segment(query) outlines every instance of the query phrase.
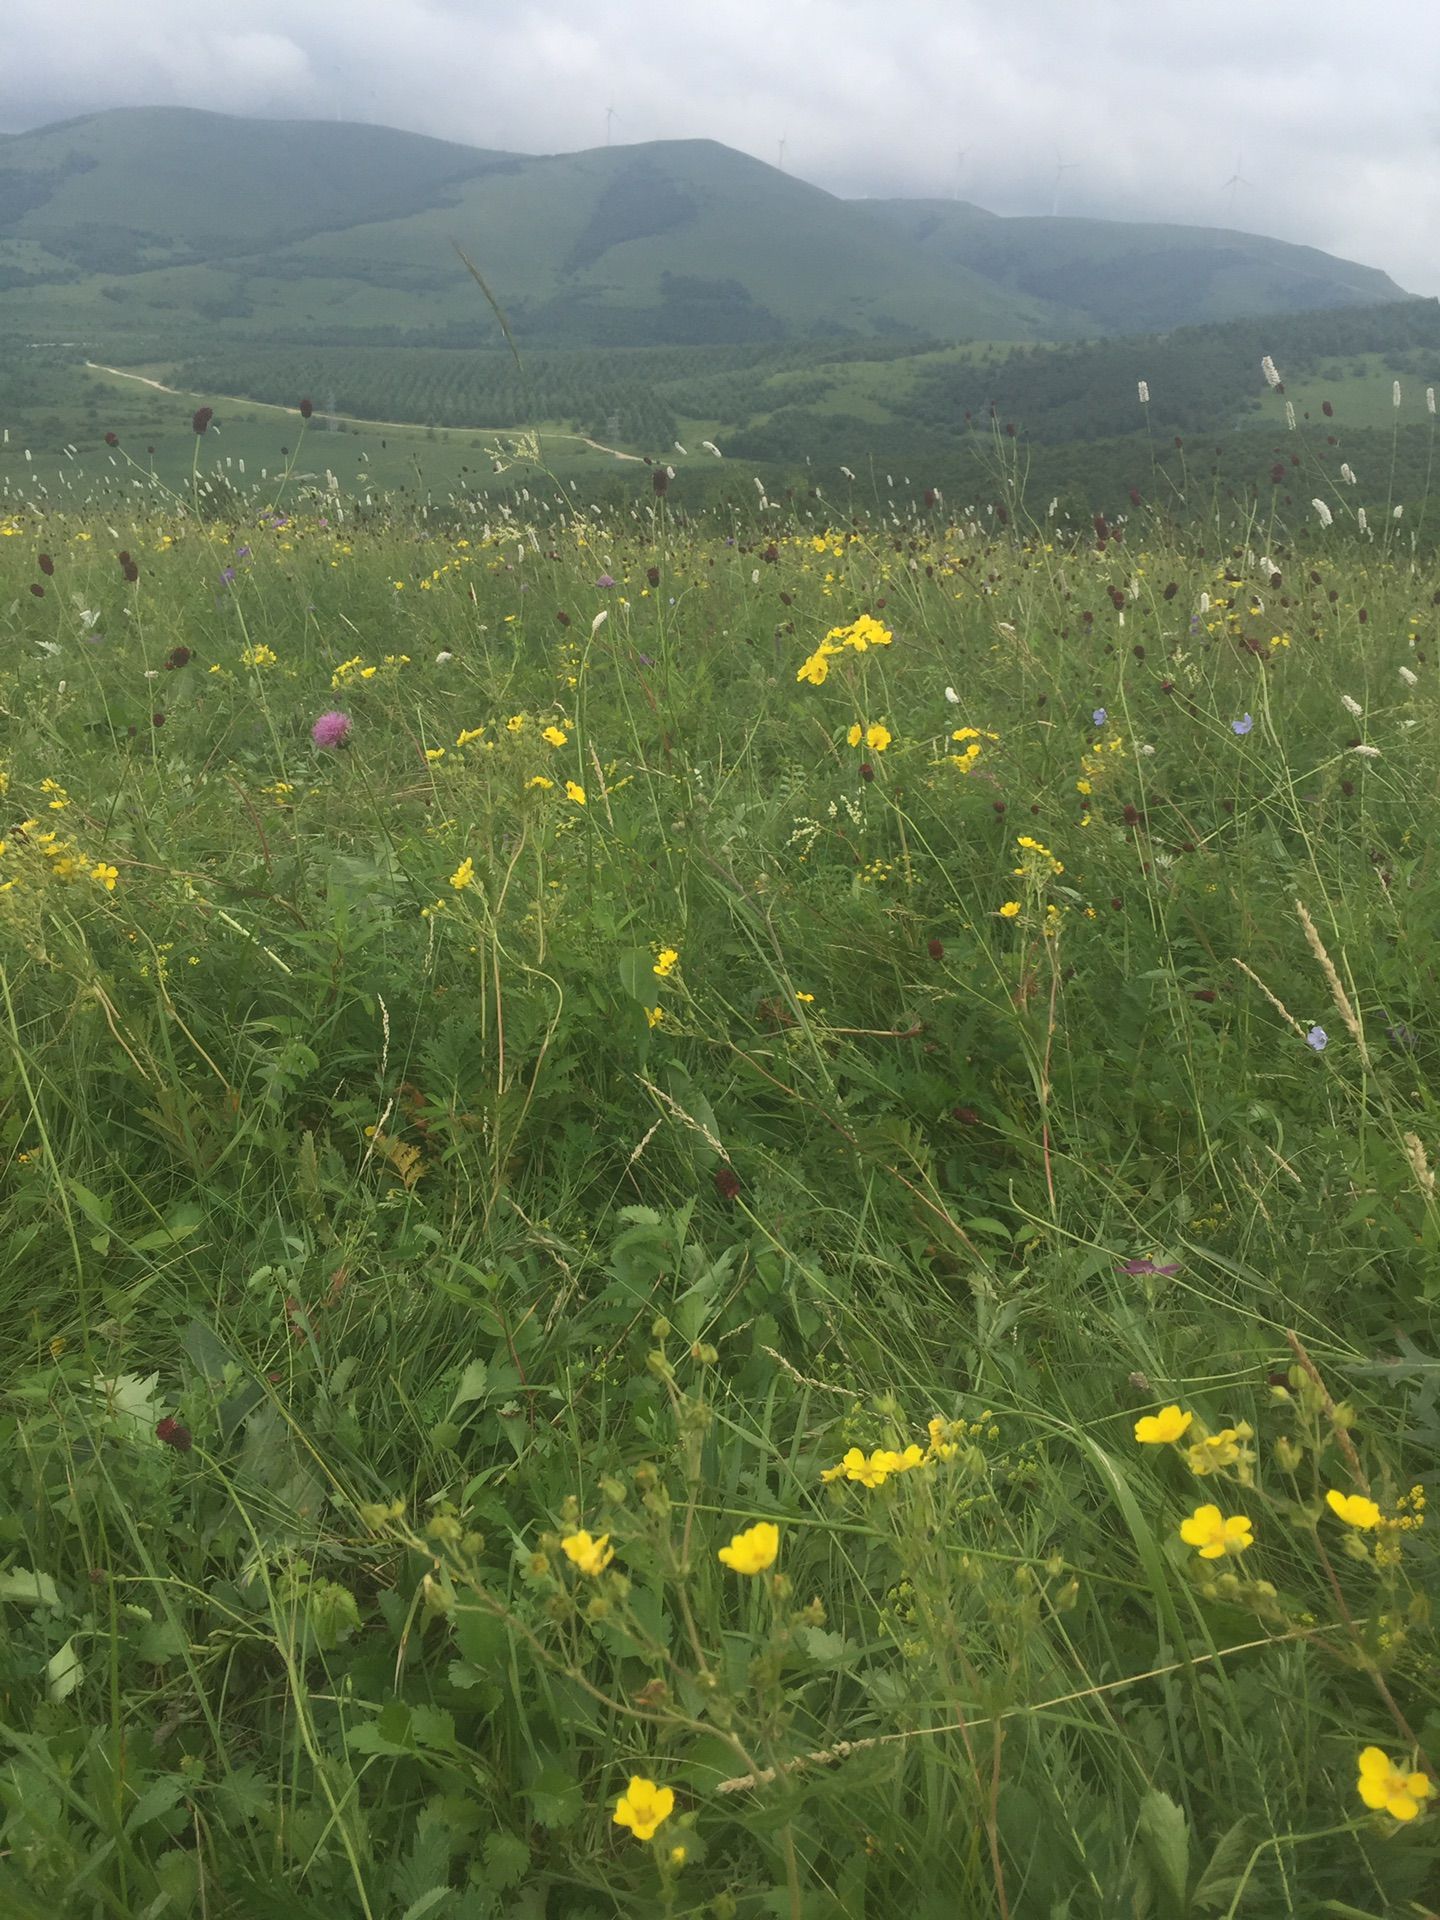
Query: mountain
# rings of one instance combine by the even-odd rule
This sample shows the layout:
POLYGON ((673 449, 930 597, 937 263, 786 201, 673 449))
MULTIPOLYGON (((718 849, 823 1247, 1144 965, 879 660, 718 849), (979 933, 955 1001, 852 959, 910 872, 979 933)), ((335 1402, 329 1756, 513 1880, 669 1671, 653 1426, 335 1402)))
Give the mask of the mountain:
POLYGON ((700 345, 870 338, 1029 341, 1168 327, 1180 321, 1401 298, 1387 276, 1313 251, 1244 235, 1066 220, 1007 220, 951 202, 848 202, 710 140, 669 141, 548 156, 508 154, 360 124, 247 120, 191 109, 125 109, 0 138, 0 331, 26 339, 77 341, 98 354, 164 357, 197 338, 292 344, 499 344, 497 325, 455 250, 462 246, 486 279, 522 346, 700 345))
POLYGON ((963 201, 891 200, 862 202, 880 224, 908 238, 926 256, 953 269, 976 273, 1011 293, 1045 302, 1071 321, 1070 333, 1091 337, 1140 334, 1268 314, 1375 304, 1404 299, 1405 293, 1385 274, 1306 247, 1232 230, 1056 217, 1001 217, 963 201))

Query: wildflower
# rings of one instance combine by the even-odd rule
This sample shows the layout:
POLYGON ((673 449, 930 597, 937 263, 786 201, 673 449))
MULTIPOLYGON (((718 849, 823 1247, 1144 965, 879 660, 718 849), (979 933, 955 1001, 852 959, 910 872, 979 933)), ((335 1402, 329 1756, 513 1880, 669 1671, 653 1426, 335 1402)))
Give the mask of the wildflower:
POLYGON ((778 1554, 779 1534, 777 1525, 769 1522, 760 1522, 732 1537, 730 1543, 716 1552, 720 1562, 739 1574, 747 1576, 757 1575, 772 1566, 778 1554))
POLYGON ((614 588, 616 582, 608 572, 604 572, 595 580, 595 587, 602 589, 614 588))
POLYGON ((343 712, 331 710, 321 715, 312 726, 311 737, 317 746, 323 748, 337 748, 347 743, 352 725, 350 717, 343 712))
POLYGON ((243 648, 240 657, 242 664, 248 667, 259 669, 276 664, 277 654, 266 644, 257 644, 243 648))
POLYGON ((477 740, 483 739, 485 730, 483 726, 478 728, 468 729, 462 729, 456 738, 455 744, 457 748, 463 748, 477 740))
POLYGON ((803 1004, 812 1004, 815 999, 815 993, 796 989, 795 996, 796 1001, 803 1004))
POLYGON ((741 1191, 741 1182, 732 1168, 723 1165, 715 1170, 714 1185, 717 1193, 722 1199, 731 1200, 737 1198, 741 1191))
POLYGON ((1372 1746, 1361 1751, 1356 1788, 1365 1805, 1372 1810, 1388 1812, 1395 1820, 1406 1821, 1415 1818, 1421 1803, 1432 1795, 1434 1788, 1427 1776, 1419 1772, 1405 1772, 1380 1749, 1372 1746))
POLYGON ((645 1009, 648 1027, 652 1030, 661 1024, 664 1017, 664 1008, 658 1007, 645 1009))
POLYGON ((542 730, 541 737, 549 744, 557 748, 564 747, 568 742, 568 736, 558 727, 551 725, 542 730))
POLYGON ((944 690, 944 696, 947 702, 953 705, 960 703, 960 696, 953 686, 947 686, 944 690))
POLYGON ((613 1814, 613 1823, 630 1829, 638 1841, 648 1841, 673 1811, 675 1795, 669 1787, 659 1788, 655 1782, 640 1776, 632 1776, 625 1794, 619 1798, 613 1814))
POLYGON ((1010 919, 1017 917, 1021 911, 1021 904, 1017 901, 1011 900, 1004 903, 998 910, 999 917, 1010 919))
POLYGON ((473 859, 466 855, 450 879, 450 885, 459 892, 471 886, 474 880, 474 868, 473 859))
POLYGON ((678 950, 667 947, 660 951, 651 971, 659 978, 665 979, 673 972, 679 960, 678 950))
POLYGON ((156 1437, 163 1443, 180 1452, 189 1452, 193 1445, 193 1437, 189 1429, 172 1417, 166 1417, 159 1422, 155 1429, 156 1437))
POLYGON ((1325 1030, 1317 1024, 1312 1026, 1305 1035, 1306 1042, 1316 1053, 1324 1051, 1328 1043, 1328 1036, 1325 1030))
POLYGON ((1253 729, 1253 717, 1247 712, 1238 720, 1232 722, 1232 730, 1235 735, 1241 737, 1248 735, 1253 729))
POLYGON ((98 861, 92 868, 90 877, 101 884, 104 889, 110 892, 115 890, 118 877, 117 867, 98 861))
POLYGON ((893 736, 883 724, 873 723, 867 729, 865 735, 865 746, 876 752, 884 752, 892 742, 893 736))
POLYGON ((1397 409, 1401 404, 1401 386, 1399 380, 1397 379, 1392 382, 1392 405, 1397 409))
POLYGON ((848 730, 847 741, 851 747, 859 747, 864 737, 862 726, 858 723, 853 723, 848 730))
POLYGON ((508 717, 506 723, 507 731, 513 734, 517 734, 523 730, 526 722, 526 716, 522 713, 508 717))
POLYGON ((1137 382, 1139 403, 1143 406, 1149 406, 1150 396, 1148 383, 1142 379, 1137 382))
POLYGON ((1107 710, 1102 707, 1096 707, 1092 713, 1092 721, 1095 726, 1101 726, 1106 723, 1108 716, 1107 710))
POLYGON ((614 1550, 610 1547, 608 1534, 593 1538, 587 1530, 580 1530, 561 1539, 561 1547, 568 1559, 584 1574, 591 1577, 598 1577, 610 1563, 614 1556, 614 1550))
POLYGON ((1147 1256, 1126 1261, 1120 1264, 1120 1271, 1127 1276, 1171 1276, 1178 1272, 1179 1268, 1177 1264, 1160 1265, 1147 1256))
POLYGON ((1417 675, 1407 667, 1401 666, 1398 670, 1400 676, 1406 685, 1412 688, 1419 683, 1417 675))
POLYGON ((303 397, 298 404, 298 410, 302 419, 307 421, 313 416, 313 401, 308 397, 303 397))
POLYGON ((547 790, 553 789, 554 781, 543 775, 535 775, 526 782, 526 790, 534 789, 547 790))
POLYGON ((435 663, 442 665, 450 663, 454 657, 453 653, 449 650, 440 650, 435 657, 435 663))
POLYGON ((202 406, 192 414, 192 429, 197 436, 204 436, 214 416, 212 407, 202 406))
POLYGON ((1173 1404, 1162 1409, 1159 1414, 1143 1417, 1135 1423, 1134 1438, 1141 1444, 1171 1444, 1179 1440, 1192 1424, 1193 1414, 1173 1404))
POLYGON ((1355 1494, 1345 1495, 1331 1488, 1326 1495, 1326 1502, 1331 1511, 1347 1525, 1363 1531, 1372 1530, 1380 1524, 1381 1511, 1377 1503, 1364 1496, 1355 1494))
POLYGON ((1281 386, 1281 378, 1272 358, 1268 354, 1262 357, 1261 365, 1263 374, 1268 386, 1273 389, 1281 386))
POLYGON ((1211 1560, 1241 1553, 1253 1544, 1252 1524, 1248 1517, 1241 1515, 1224 1517, 1213 1503, 1197 1507, 1190 1517, 1180 1524, 1180 1536, 1185 1543, 1197 1549, 1201 1558, 1211 1560))
POLYGON ((1349 750, 1361 758, 1374 759, 1381 757, 1380 750, 1372 745, 1363 743, 1358 743, 1349 750))
POLYGON ((1342 705, 1353 718, 1362 718, 1364 710, 1362 705, 1347 694, 1342 694, 1340 698, 1342 705))
POLYGON ((1318 498, 1313 498, 1311 503, 1321 524, 1322 528, 1329 528, 1333 522, 1333 516, 1325 500, 1318 498))
POLYGON ((573 780, 568 780, 565 784, 565 790, 567 798, 577 805, 583 807, 587 806, 587 796, 584 788, 573 780))

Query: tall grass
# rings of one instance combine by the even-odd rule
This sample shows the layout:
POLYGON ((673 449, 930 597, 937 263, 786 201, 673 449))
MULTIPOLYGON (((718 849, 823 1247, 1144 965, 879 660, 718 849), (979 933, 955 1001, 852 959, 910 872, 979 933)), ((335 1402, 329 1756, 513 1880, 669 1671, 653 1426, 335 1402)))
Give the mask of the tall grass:
POLYGON ((1432 1020, 1437 569, 1404 554, 1147 530, 1066 536, 930 507, 827 521, 824 502, 690 525, 669 496, 607 518, 532 502, 445 536, 274 499, 261 517, 0 520, 5 806, 1 869, 5 1283, 1 1892, 17 1915, 863 1915, 1402 1914, 1433 1900, 1436 1820, 1366 1809, 1355 1787, 1363 1747, 1427 1777, 1439 1725, 1424 1490, 1436 1477, 1437 1038, 1432 1020), (1207 1504, 1252 1522, 1253 1545, 1207 1560, 1179 1532, 1207 1504), (614 1820, 635 1779, 674 1799, 649 1839, 614 1820), (730 1568, 717 1551, 761 1521, 779 1530, 773 1564, 730 1568), (1192 1419, 1175 1441, 1137 1441, 1136 1424, 1173 1404, 1192 1419), (344 746, 311 741, 324 710, 350 717, 344 746))

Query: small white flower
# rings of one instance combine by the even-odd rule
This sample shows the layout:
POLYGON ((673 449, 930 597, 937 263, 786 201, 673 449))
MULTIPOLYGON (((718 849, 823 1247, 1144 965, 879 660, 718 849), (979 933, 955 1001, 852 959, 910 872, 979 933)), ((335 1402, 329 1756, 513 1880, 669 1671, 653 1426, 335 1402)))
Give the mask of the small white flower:
POLYGON ((608 617, 608 610, 602 609, 597 613, 592 621, 590 630, 592 635, 597 632, 604 623, 608 617))
POLYGON ((674 444, 674 449, 683 456, 687 456, 687 449, 677 440, 674 444))
POLYGON ((1285 403, 1287 423, 1288 428, 1292 431, 1296 430, 1297 423, 1295 409, 1292 401, 1287 399, 1285 403))
POLYGON ((448 650, 442 650, 435 655, 436 664, 444 665, 452 661, 454 657, 453 653, 448 650))
POLYGON ((718 458, 722 458, 721 450, 711 441, 705 440, 701 443, 704 450, 708 451, 718 458))
POLYGON ((1342 463, 1340 470, 1341 478, 1349 485, 1353 486, 1357 484, 1357 480, 1353 470, 1348 463, 1342 463))
POLYGON ((1142 379, 1137 382, 1139 403, 1147 407, 1150 402, 1150 395, 1148 383, 1142 379))
POLYGON ((154 669, 147 669, 144 673, 144 678, 148 681, 154 681, 158 679, 159 675, 158 670, 154 669))
POLYGON ((760 573, 758 569, 752 569, 751 580, 751 585, 758 585, 760 580, 760 573))
POLYGON ((1412 687, 1418 684, 1418 676, 1407 667, 1401 666, 1398 670, 1400 676, 1406 685, 1412 687))
POLYGON ((1140 749, 1141 754, 1147 757, 1152 757, 1155 753, 1155 749, 1153 745, 1148 743, 1142 745, 1140 749))
POLYGON ((1393 518, 1397 521, 1402 520, 1404 510, 1403 505, 1397 505, 1393 511, 1393 518))
POLYGON ((957 691, 953 686, 947 686, 944 690, 944 696, 947 702, 953 705, 958 705, 960 702, 960 696, 957 691))
POLYGON ((1370 759, 1380 758, 1380 749, 1369 744, 1359 744, 1349 750, 1357 755, 1370 759))
POLYGON ((1333 524, 1333 516, 1327 504, 1324 500, 1317 497, 1312 500, 1312 504, 1322 527, 1327 528, 1333 524))
POLYGON ((853 482, 855 479, 855 474, 846 466, 842 465, 839 470, 845 478, 853 482))
POLYGON ((1281 385, 1281 379, 1272 357, 1267 354, 1262 359, 1261 365, 1263 374, 1268 386, 1273 389, 1281 385))
POLYGON ((1432 415, 1436 415, 1436 401, 1435 388, 1432 386, 1426 388, 1426 403, 1428 412, 1432 415))
POLYGON ((1361 704, 1347 694, 1340 695, 1341 703, 1349 714, 1353 717, 1358 718, 1362 717, 1364 710, 1361 704))
POLYGON ((1357 522, 1358 530, 1363 533, 1368 533, 1368 521, 1366 511, 1363 507, 1357 510, 1357 522))
POLYGON ((1396 408, 1400 407, 1402 398, 1400 381, 1397 379, 1392 382, 1392 405, 1396 408))
POLYGON ((1207 592, 1202 591, 1199 597, 1199 611, 1201 615, 1207 614, 1210 609, 1210 598, 1207 592))

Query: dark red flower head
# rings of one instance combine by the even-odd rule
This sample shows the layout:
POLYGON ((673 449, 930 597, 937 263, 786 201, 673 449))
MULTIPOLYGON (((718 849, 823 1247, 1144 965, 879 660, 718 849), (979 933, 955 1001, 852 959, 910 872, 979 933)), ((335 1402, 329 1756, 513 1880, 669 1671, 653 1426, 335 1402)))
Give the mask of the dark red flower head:
POLYGON ((163 1443, 180 1452, 188 1452, 193 1447, 193 1437, 190 1430, 173 1417, 166 1417, 158 1423, 155 1430, 157 1438, 163 1443))
POLYGON ((298 410, 302 419, 309 421, 313 414, 313 401, 308 397, 303 397, 299 403, 298 410))
POLYGON ((932 960, 939 961, 944 958, 945 950, 943 943, 937 938, 932 938, 928 941, 927 948, 929 956, 932 960))
POLYGON ((192 650, 183 645, 177 645, 166 658, 164 664, 165 670, 173 670, 185 667, 193 657, 192 650))
POLYGON ((1322 412, 1325 417, 1329 418, 1333 417, 1334 410, 1331 402, 1327 399, 1322 402, 1322 412))
POLYGON ((866 762, 861 764, 859 770, 861 778, 867 783, 873 782, 874 778, 874 766, 870 763, 866 762))
POLYGON ((646 578, 649 585, 653 588, 659 587, 661 577, 659 567, 653 565, 647 568, 646 578))
POLYGON ((741 1193, 741 1182, 732 1168, 721 1165, 714 1174, 714 1183, 717 1194, 725 1200, 734 1200, 741 1193))
POLYGON ((119 436, 113 431, 108 431, 104 436, 104 443, 112 448, 119 446, 119 436))
POLYGON ((568 613, 562 610, 557 610, 556 617, 557 622, 563 627, 568 627, 571 623, 571 618, 568 613))
POLYGON ((37 558, 37 563, 41 572, 48 577, 53 576, 54 572, 54 562, 52 556, 47 552, 41 552, 37 558))
POLYGON ((965 1106, 958 1106, 952 1109, 952 1118, 962 1125, 971 1126, 979 1124, 980 1117, 978 1113, 973 1107, 965 1106))
POLYGON ((669 468, 662 467, 656 469, 652 476, 652 487, 655 494, 663 496, 667 493, 671 476, 669 468))
POLYGON ((32 582, 30 585, 30 591, 33 596, 37 598, 43 598, 45 594, 45 587, 39 582, 32 582))
POLYGON ((214 416, 213 409, 208 406, 201 406, 194 413, 192 417, 192 429, 198 435, 204 435, 214 416))

